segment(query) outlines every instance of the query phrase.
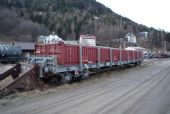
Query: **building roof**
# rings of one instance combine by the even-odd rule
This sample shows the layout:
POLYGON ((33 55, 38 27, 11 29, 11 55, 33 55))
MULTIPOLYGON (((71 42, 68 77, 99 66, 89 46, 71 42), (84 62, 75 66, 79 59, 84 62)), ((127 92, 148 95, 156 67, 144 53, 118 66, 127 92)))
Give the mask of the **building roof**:
POLYGON ((125 38, 126 37, 136 37, 133 33, 130 33, 126 34, 125 38))
POLYGON ((35 43, 33 42, 15 42, 14 45, 17 46, 21 47, 22 50, 35 50, 35 43))
POLYGON ((56 35, 55 34, 51 34, 53 35, 45 36, 42 35, 38 37, 38 42, 47 43, 52 43, 61 42, 65 42, 63 40, 56 35))

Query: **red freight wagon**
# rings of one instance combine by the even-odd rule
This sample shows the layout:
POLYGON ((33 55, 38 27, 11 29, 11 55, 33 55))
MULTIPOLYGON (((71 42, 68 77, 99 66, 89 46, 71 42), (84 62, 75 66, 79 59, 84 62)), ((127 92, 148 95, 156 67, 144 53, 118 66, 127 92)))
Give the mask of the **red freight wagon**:
POLYGON ((38 44, 36 46, 36 52, 35 50, 36 55, 45 56, 52 56, 56 57, 57 61, 57 64, 62 65, 75 65, 79 64, 79 46, 77 45, 73 45, 57 44, 48 44, 44 45, 38 44))
POLYGON ((128 61, 128 50, 124 50, 125 52, 125 61, 128 61))
POLYGON ((49 53, 50 55, 53 54, 51 55, 56 54, 60 54, 60 51, 58 50, 61 50, 61 45, 57 44, 53 44, 49 45, 45 48, 49 48, 45 50, 48 51, 45 53, 49 53))
POLYGON ((139 51, 136 51, 136 59, 140 58, 139 57, 139 51))
POLYGON ((57 57, 58 58, 57 61, 58 59, 57 63, 63 65, 75 65, 79 64, 80 59, 79 46, 77 45, 69 45, 71 44, 68 45, 62 44, 61 52, 60 53, 57 57))
POLYGON ((84 78, 88 77, 90 71, 94 72, 95 71, 100 70, 103 68, 107 68, 109 67, 122 65, 129 64, 133 64, 137 65, 141 63, 143 59, 142 54, 142 52, 138 50, 126 50, 117 48, 103 47, 93 45, 89 46, 77 44, 68 44, 59 38, 54 35, 53 35, 49 37, 48 36, 48 41, 51 37, 51 39, 55 37, 55 41, 46 42, 46 40, 42 43, 37 43, 35 47, 35 52, 36 56, 31 58, 30 63, 36 63, 36 64, 41 66, 40 68, 40 72, 41 78, 52 76, 54 74, 55 78, 57 75, 57 81, 68 82, 72 80, 74 78, 84 78))
POLYGON ((136 50, 134 52, 134 58, 136 61, 137 57, 138 54, 136 50))
POLYGON ((133 50, 129 50, 128 53, 129 57, 128 57, 131 62, 134 58, 133 56, 134 52, 133 54, 134 51, 133 50))
POLYGON ((138 53, 138 59, 142 58, 142 52, 140 50, 138 53))
POLYGON ((138 59, 144 58, 142 57, 143 53, 141 50, 139 53, 139 58, 138 59))
POLYGON ((98 53, 97 47, 83 46, 82 49, 82 62, 85 63, 97 63, 98 56, 97 55, 97 51, 98 53))
POLYGON ((49 74, 51 77, 51 74, 57 75, 59 74, 60 76, 59 81, 61 80, 68 81, 72 80, 72 77, 80 77, 84 76, 84 77, 88 76, 90 70, 94 70, 94 69, 98 70, 105 67, 117 66, 125 64, 134 64, 136 65, 141 63, 143 58, 142 57, 142 52, 138 50, 125 50, 117 48, 102 47, 94 46, 87 46, 75 44, 66 44, 63 42, 59 42, 57 43, 42 43, 36 44, 35 51, 36 56, 31 59, 29 63, 36 63, 41 66, 42 75, 44 75, 40 77, 44 77, 49 74))
POLYGON ((122 57, 122 61, 125 62, 127 61, 128 55, 127 57, 128 51, 126 50, 122 50, 121 53, 122 57))
POLYGON ((35 53, 36 55, 41 54, 45 54, 45 45, 41 44, 36 44, 35 47, 36 51, 35 49, 35 53))
POLYGON ((110 48, 100 48, 100 63, 103 63, 111 61, 110 60, 110 48))
POLYGON ((50 46, 53 44, 48 44, 46 45, 45 46, 45 53, 46 55, 50 55, 50 46))
POLYGON ((114 62, 118 62, 120 58, 120 50, 118 49, 114 49, 116 48, 112 49, 112 61, 114 62))

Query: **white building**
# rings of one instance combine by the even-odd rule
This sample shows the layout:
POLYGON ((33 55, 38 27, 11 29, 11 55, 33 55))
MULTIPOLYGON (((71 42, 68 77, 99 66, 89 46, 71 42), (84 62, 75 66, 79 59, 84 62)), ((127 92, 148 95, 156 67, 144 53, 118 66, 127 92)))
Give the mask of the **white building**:
POLYGON ((127 41, 132 43, 136 43, 137 41, 136 42, 136 37, 133 33, 129 33, 125 36, 126 40, 127 41))
POLYGON ((96 46, 96 37, 91 35, 80 35, 79 43, 82 45, 89 46, 96 46))
POLYGON ((79 41, 64 41, 56 35, 52 34, 54 35, 44 36, 42 35, 38 37, 38 41, 36 42, 47 43, 55 43, 62 42, 68 44, 78 44, 88 46, 96 46, 96 37, 91 35, 80 35, 79 41))
POLYGON ((44 36, 42 35, 38 37, 38 42, 47 43, 51 43, 64 42, 63 40, 56 35, 52 34, 54 35, 44 36))

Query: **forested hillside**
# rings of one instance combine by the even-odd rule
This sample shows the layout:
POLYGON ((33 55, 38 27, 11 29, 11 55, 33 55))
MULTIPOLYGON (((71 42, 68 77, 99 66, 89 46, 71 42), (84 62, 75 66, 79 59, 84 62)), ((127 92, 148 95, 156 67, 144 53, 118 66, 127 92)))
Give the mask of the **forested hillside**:
POLYGON ((150 45, 154 44, 158 47, 162 46, 161 45, 160 41, 167 39, 169 36, 167 32, 157 30, 153 28, 149 28, 143 25, 140 25, 132 21, 113 12, 108 8, 94 0, 0 0, 0 38, 4 40, 5 39, 9 39, 21 41, 35 41, 36 37, 41 34, 49 34, 53 31, 58 35, 65 40, 77 40, 80 34, 92 34, 96 36, 99 43, 112 41, 115 38, 121 38, 125 36, 129 32, 131 32, 138 36, 139 32, 147 31, 148 33, 150 45))

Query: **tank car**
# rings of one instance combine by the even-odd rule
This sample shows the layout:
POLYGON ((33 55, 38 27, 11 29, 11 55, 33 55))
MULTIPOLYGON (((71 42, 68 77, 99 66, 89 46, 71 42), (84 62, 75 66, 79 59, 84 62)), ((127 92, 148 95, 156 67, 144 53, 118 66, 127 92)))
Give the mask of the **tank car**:
POLYGON ((22 52, 21 48, 10 44, 0 44, 0 62, 3 63, 14 63, 20 60, 22 56, 22 52))

